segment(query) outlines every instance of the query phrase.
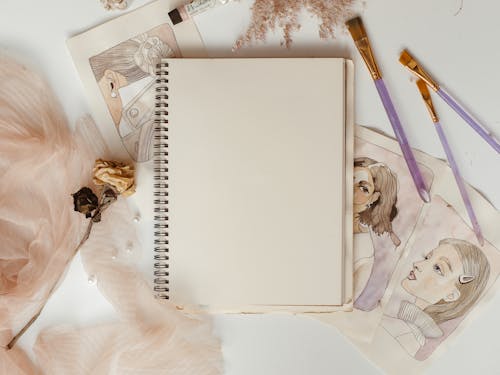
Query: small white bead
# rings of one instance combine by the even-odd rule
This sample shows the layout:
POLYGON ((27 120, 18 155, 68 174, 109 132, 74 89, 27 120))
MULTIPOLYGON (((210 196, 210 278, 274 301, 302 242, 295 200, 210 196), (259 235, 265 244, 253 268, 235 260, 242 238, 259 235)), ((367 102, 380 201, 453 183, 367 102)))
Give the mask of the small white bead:
POLYGON ((97 281, 97 277, 94 275, 90 275, 88 278, 88 284, 91 285, 95 285, 97 281))
POLYGON ((133 219, 134 224, 135 223, 139 223, 140 221, 140 215, 136 215, 133 219))
POLYGON ((130 241, 128 241, 126 245, 126 249, 125 247, 127 253, 130 253, 128 254, 132 253, 133 249, 133 243, 130 241))

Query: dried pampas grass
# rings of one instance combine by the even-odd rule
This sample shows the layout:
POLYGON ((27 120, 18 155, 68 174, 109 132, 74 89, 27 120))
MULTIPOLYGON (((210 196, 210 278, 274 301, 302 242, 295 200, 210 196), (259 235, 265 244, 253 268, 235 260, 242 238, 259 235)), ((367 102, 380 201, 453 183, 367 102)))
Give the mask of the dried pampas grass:
POLYGON ((265 41, 268 33, 278 28, 282 30, 283 34, 283 40, 282 44, 289 48, 292 43, 292 34, 300 29, 301 26, 298 19, 299 14, 304 10, 317 18, 319 22, 319 37, 323 39, 331 38, 335 37, 335 29, 352 15, 352 8, 355 0, 255 0, 252 10, 252 15, 251 22, 245 34, 236 41, 234 48, 236 50, 257 41, 265 41))

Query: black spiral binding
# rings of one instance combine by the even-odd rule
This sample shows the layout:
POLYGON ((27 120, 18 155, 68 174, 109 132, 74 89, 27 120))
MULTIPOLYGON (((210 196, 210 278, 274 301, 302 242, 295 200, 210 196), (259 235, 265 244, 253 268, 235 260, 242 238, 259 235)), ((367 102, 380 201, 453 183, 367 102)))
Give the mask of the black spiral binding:
POLYGON ((157 298, 165 299, 169 299, 169 244, 168 229, 169 217, 168 202, 169 196, 168 192, 169 188, 168 181, 168 73, 169 63, 163 62, 156 66, 156 87, 154 121, 154 196, 154 282, 154 289, 157 298))

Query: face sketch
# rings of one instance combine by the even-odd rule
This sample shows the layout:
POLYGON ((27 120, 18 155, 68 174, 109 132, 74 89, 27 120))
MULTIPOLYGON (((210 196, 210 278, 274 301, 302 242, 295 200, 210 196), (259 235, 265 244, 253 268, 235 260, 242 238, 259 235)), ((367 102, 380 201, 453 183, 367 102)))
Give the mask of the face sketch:
POLYGON ((115 124, 117 127, 119 124, 121 119, 122 113, 122 109, 123 105, 119 90, 122 87, 128 84, 126 77, 119 73, 109 69, 107 69, 98 84, 101 92, 115 124))
POLYGON ((460 292, 456 285, 459 283, 459 278, 463 273, 463 265, 459 255, 453 246, 449 244, 442 244, 427 254, 422 261, 415 262, 411 271, 401 284, 405 290, 417 298, 417 304, 421 305, 432 305, 442 300, 446 302, 452 302, 457 300, 460 296, 460 292))
POLYGON ((354 213, 357 214, 366 210, 369 206, 377 201, 380 197, 380 193, 374 191, 374 180, 369 168, 358 166, 354 166, 354 181, 353 185, 354 189, 353 193, 354 213))

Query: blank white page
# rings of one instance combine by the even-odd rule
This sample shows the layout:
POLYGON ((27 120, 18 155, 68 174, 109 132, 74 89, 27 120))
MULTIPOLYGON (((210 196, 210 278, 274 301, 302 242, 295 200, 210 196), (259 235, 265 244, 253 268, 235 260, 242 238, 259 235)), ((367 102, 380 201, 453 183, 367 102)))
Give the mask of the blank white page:
POLYGON ((204 305, 236 310, 240 307, 254 305, 343 305, 344 154, 345 64, 344 59, 310 58, 304 59, 168 59, 169 120, 169 233, 170 255, 170 298, 178 305, 204 305))

